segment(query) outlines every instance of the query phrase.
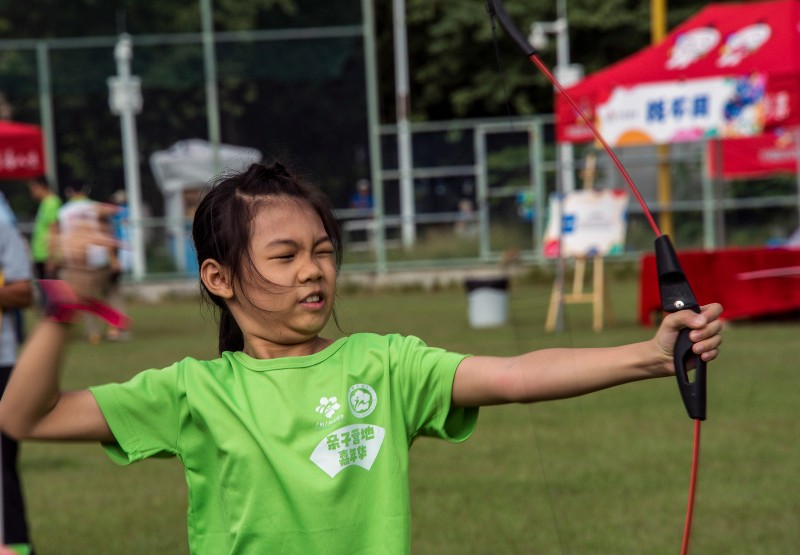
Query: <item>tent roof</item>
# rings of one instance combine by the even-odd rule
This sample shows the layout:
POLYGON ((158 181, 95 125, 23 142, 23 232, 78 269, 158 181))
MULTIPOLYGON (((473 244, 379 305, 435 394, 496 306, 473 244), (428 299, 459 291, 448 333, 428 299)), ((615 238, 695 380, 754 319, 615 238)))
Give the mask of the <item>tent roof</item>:
MULTIPOLYGON (((711 77, 742 76, 754 73, 766 74, 768 80, 767 93, 778 84, 784 87, 788 79, 796 80, 800 85, 800 0, 774 0, 762 2, 710 4, 670 32, 660 44, 648 47, 604 69, 590 75, 566 91, 583 107, 593 110, 595 106, 609 98, 615 87, 646 83, 669 82, 711 77)), ((567 102, 556 95, 556 108, 560 123, 568 125, 577 119, 567 102)), ((571 140, 566 136, 559 129, 559 138, 571 140)), ((800 113, 795 118, 800 121, 800 113)))
POLYGON ((214 168, 213 144, 201 139, 189 139, 177 142, 166 150, 154 152, 150 157, 150 165, 159 187, 165 192, 174 192, 189 188, 203 187, 218 174, 233 170, 245 170, 250 164, 259 162, 262 158, 261 152, 254 148, 223 144, 218 147, 218 168, 214 168))

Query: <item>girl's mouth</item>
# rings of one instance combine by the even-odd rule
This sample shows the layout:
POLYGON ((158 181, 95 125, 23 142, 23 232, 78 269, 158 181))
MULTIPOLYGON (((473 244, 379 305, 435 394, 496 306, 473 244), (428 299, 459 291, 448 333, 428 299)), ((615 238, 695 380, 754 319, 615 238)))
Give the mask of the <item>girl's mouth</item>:
POLYGON ((323 303, 323 296, 320 294, 312 294, 307 297, 301 301, 301 304, 306 306, 317 307, 321 306, 323 303))

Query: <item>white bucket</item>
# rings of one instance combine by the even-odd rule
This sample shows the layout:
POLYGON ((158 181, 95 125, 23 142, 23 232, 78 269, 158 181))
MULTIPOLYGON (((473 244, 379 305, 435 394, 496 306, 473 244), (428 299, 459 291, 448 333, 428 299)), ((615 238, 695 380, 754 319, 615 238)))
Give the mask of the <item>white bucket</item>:
POLYGON ((508 278, 496 278, 492 279, 468 279, 465 284, 468 294, 468 314, 470 327, 479 328, 501 326, 507 323, 508 315, 508 278))

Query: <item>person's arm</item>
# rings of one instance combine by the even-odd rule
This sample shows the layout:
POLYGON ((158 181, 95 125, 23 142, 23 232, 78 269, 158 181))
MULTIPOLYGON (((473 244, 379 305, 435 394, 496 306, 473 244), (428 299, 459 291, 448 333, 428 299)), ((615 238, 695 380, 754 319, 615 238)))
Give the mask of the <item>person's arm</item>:
POLYGON ((30 280, 22 280, 0 285, 0 309, 7 309, 24 308, 30 306, 33 300, 33 288, 30 280))
POLYGON ((87 390, 66 392, 59 389, 59 372, 62 357, 69 333, 69 325, 45 320, 38 324, 23 348, 5 391, 0 400, 0 429, 8 435, 17 439, 92 440, 111 442, 114 438, 93 395, 87 390))
POLYGON ((50 231, 48 235, 48 245, 47 266, 48 272, 55 273, 62 263, 63 254, 61 247, 61 227, 57 219, 50 227, 50 231))
POLYGON ((723 324, 718 319, 723 309, 718 303, 703 307, 701 316, 690 311, 682 311, 666 316, 655 337, 648 341, 616 347, 576 349, 544 349, 513 357, 498 357, 476 356, 465 358, 459 365, 454 379, 452 396, 454 405, 467 407, 508 403, 526 403, 578 396, 629 382, 652 378, 669 376, 675 373, 672 352, 680 330, 687 327, 692 329, 690 337, 695 343, 693 350, 706 362, 716 358, 721 340, 720 332, 723 324))
POLYGON ((46 237, 47 243, 47 257, 44 263, 47 275, 54 276, 58 266, 58 247, 57 245, 59 229, 57 219, 48 224, 46 237))

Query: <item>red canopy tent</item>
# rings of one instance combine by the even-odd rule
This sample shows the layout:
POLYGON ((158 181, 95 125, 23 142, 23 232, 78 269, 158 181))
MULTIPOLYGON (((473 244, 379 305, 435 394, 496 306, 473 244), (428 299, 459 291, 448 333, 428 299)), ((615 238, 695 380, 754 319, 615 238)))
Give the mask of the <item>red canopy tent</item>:
POLYGON ((43 136, 40 127, 33 125, 0 120, 0 179, 6 180, 17 179, 23 179, 44 174, 43 136))
POLYGON ((798 150, 800 146, 796 129, 777 128, 755 137, 723 140, 717 145, 708 146, 707 158, 709 165, 709 171, 712 176, 728 179, 741 179, 756 178, 784 173, 793 174, 797 172, 798 150))
MULTIPOLYGON (((676 28, 661 42, 591 75, 567 91, 593 120, 612 146, 671 143, 716 138, 760 137, 773 147, 771 135, 800 124, 800 0, 776 0, 767 2, 711 4, 676 28)), ((565 99, 556 95, 557 141, 575 143, 592 141, 593 136, 565 99)), ((748 161, 746 171, 750 176, 762 171, 755 158, 756 168, 748 161)), ((740 141, 739 155, 753 155, 754 150, 740 141)), ((785 151, 781 171, 787 171, 785 151)), ((785 141, 778 146, 785 149, 785 141)))

